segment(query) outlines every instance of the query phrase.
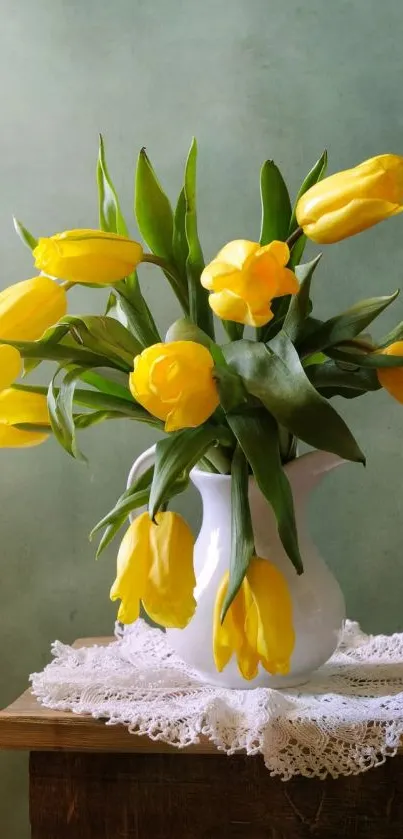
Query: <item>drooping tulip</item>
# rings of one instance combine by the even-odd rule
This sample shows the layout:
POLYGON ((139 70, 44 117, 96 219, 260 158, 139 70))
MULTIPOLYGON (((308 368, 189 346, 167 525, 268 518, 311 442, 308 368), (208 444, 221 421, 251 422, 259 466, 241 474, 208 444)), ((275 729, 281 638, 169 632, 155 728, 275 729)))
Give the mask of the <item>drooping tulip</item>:
POLYGON ((135 399, 152 414, 165 422, 165 431, 171 431, 200 425, 213 413, 219 403, 218 391, 213 376, 214 361, 208 349, 202 345, 192 341, 174 341, 170 343, 158 343, 145 349, 134 361, 134 370, 130 376, 130 389, 135 399))
POLYGON ((181 516, 172 511, 157 513, 155 524, 146 512, 138 516, 130 525, 121 543, 117 560, 117 576, 110 593, 112 600, 120 599, 121 603, 118 614, 118 620, 126 624, 134 622, 139 616, 141 601, 149 617, 161 626, 182 628, 186 626, 192 617, 195 609, 193 590, 196 582, 193 567, 193 553, 194 539, 189 527, 181 516))
POLYGON ((216 667, 220 673, 235 654, 238 666, 242 675, 247 681, 257 677, 259 662, 271 674, 287 675, 290 668, 290 659, 293 651, 295 640, 292 617, 292 603, 287 583, 283 575, 275 565, 265 559, 254 556, 239 590, 221 623, 221 613, 228 586, 229 572, 225 574, 218 589, 214 611, 213 650, 216 667))
POLYGON ((258 243, 244 240, 235 240, 224 246, 212 262, 206 266, 201 275, 201 284, 210 291, 209 302, 215 314, 221 318, 256 327, 269 323, 273 316, 271 305, 274 298, 285 295, 294 294, 298 291, 299 285, 294 273, 286 267, 290 257, 289 249, 286 243, 275 240, 262 248, 258 243))

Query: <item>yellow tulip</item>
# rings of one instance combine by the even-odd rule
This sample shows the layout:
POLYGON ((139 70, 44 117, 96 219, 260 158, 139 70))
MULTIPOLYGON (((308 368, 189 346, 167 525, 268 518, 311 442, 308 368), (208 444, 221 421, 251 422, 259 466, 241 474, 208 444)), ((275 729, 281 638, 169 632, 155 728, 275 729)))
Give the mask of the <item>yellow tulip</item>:
POLYGON ((10 286, 0 292, 0 339, 16 341, 33 341, 39 339, 46 330, 66 314, 67 306, 67 298, 65 290, 54 281, 44 276, 38 276, 10 286))
POLYGON ((18 377, 21 371, 22 363, 20 353, 12 346, 0 344, 0 391, 10 387, 18 377))
POLYGON ((48 433, 40 431, 25 431, 14 427, 19 424, 28 424, 50 426, 47 408, 46 397, 41 394, 21 391, 11 388, 0 391, 0 448, 9 447, 24 447, 33 446, 41 443, 47 439, 48 433))
POLYGON ((297 221, 309 238, 318 243, 333 243, 358 233, 386 219, 403 211, 403 157, 391 154, 385 154, 367 160, 354 168, 339 172, 319 182, 309 189, 298 201, 296 212, 297 221))
POLYGON ((117 576, 110 593, 111 600, 121 599, 121 603, 118 614, 118 620, 126 624, 134 622, 139 616, 141 602, 150 618, 164 627, 184 628, 193 616, 195 608, 193 592, 195 581, 193 566, 193 553, 194 541, 192 533, 183 518, 174 512, 163 512, 156 515, 156 523, 152 522, 147 513, 140 514, 130 525, 121 543, 117 560, 117 576))
MULTIPOLYGON (((393 397, 399 402, 403 404, 403 367, 382 367, 377 369, 377 376, 380 384, 393 397)), ((381 351, 384 355, 403 356, 403 341, 399 341, 390 345, 381 351)))
POLYGON ((299 287, 294 273, 285 267, 291 257, 287 243, 276 241, 262 247, 257 243, 244 240, 236 240, 229 243, 222 248, 215 259, 202 271, 201 284, 210 292, 209 303, 215 314, 221 318, 256 327, 264 325, 272 319, 271 303, 274 298, 289 294, 295 294, 299 287))
POLYGON ((99 285, 107 285, 117 282, 131 273, 141 260, 143 252, 142 246, 138 243, 120 235, 97 230, 77 229, 56 234, 49 238, 40 238, 37 246, 34 250, 35 264, 38 269, 51 276, 74 283, 87 283, 99 285))
POLYGON ((174 341, 166 344, 160 342, 145 349, 134 361, 134 370, 130 375, 130 389, 135 399, 152 414, 165 422, 165 430, 169 432, 188 427, 195 427, 203 423, 214 411, 219 403, 218 392, 213 376, 214 363, 210 352, 202 345, 192 341, 174 341))
POLYGON ((292 603, 287 583, 282 573, 269 561, 255 556, 250 564, 245 578, 222 623, 220 617, 228 586, 229 572, 225 573, 218 590, 214 609, 213 652, 216 666, 219 673, 223 670, 231 658, 235 654, 240 672, 247 681, 257 677, 259 662, 271 674, 287 675, 290 668, 290 659, 294 648, 295 638, 292 620, 292 603))

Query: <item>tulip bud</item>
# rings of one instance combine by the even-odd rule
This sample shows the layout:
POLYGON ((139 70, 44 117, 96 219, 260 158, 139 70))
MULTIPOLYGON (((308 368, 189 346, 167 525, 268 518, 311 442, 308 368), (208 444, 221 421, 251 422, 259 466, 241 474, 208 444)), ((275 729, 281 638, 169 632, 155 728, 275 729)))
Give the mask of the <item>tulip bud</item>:
POLYGON ((296 210, 297 221, 307 237, 318 243, 327 244, 337 242, 364 230, 403 210, 403 157, 390 154, 385 154, 370 159, 351 169, 339 172, 318 182, 303 195, 298 202, 296 210))
POLYGON ((41 238, 33 252, 37 268, 50 276, 74 283, 105 285, 113 284, 131 274, 141 260, 143 252, 142 246, 138 243, 120 235, 97 230, 79 229, 60 233, 48 238, 41 238))

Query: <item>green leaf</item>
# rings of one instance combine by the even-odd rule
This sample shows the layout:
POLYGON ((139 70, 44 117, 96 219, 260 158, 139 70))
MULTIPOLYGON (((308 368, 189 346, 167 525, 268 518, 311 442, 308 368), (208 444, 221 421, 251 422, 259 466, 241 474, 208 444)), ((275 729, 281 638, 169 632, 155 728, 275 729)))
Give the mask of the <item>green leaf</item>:
MULTIPOLYGON (((296 229, 298 225, 296 217, 296 209, 299 199, 314 185, 325 177, 326 173, 328 160, 327 151, 325 150, 308 174, 304 180, 298 192, 291 218, 288 234, 289 237, 296 229)), ((296 266, 301 260, 305 247, 307 239, 306 235, 301 235, 292 249, 290 267, 296 266)))
POLYGON ((227 417, 229 424, 237 439, 252 469, 256 481, 262 493, 272 508, 276 518, 279 536, 286 552, 298 573, 303 573, 303 564, 299 549, 292 491, 287 477, 282 466, 279 447, 277 424, 271 415, 262 408, 258 408, 239 413, 229 413, 227 417))
POLYGON ((221 618, 223 622, 228 609, 239 590, 255 551, 253 530, 249 502, 248 491, 249 483, 248 462, 239 443, 232 458, 231 473, 231 548, 228 587, 222 609, 221 618))
POLYGON ((81 315, 77 316, 68 316, 62 319, 61 324, 68 324, 70 333, 79 344, 114 359, 118 363, 123 360, 128 366, 128 370, 132 369, 134 357, 142 352, 143 346, 131 333, 127 328, 114 318, 108 316, 81 315))
MULTIPOLYGON (((41 346, 53 346, 58 344, 69 332, 69 328, 67 324, 62 324, 59 322, 54 326, 50 327, 42 336, 39 342, 41 346)), ((40 365, 42 360, 41 358, 24 358, 24 377, 30 373, 40 365)))
POLYGON ((338 344, 355 338, 397 298, 399 290, 390 295, 371 298, 359 302, 344 312, 324 322, 320 322, 317 328, 309 333, 299 344, 298 348, 301 355, 306 355, 323 350, 338 344))
POLYGON ((377 343, 377 347, 382 349, 392 344, 403 340, 403 320, 398 325, 379 341, 377 343))
POLYGON ((17 234, 23 243, 32 251, 37 247, 38 241, 28 230, 28 229, 21 224, 14 216, 13 218, 13 222, 15 230, 17 234))
POLYGON ((123 517, 126 519, 130 512, 148 504, 150 490, 149 488, 138 491, 127 491, 120 497, 115 505, 94 527, 90 534, 90 540, 96 532, 123 517))
POLYGON ((154 170, 144 148, 140 152, 137 164, 135 182, 135 215, 139 229, 145 241, 155 255, 171 260, 173 255, 172 246, 174 224, 172 207, 157 178, 154 170))
POLYGON ((108 232, 116 233, 125 237, 129 237, 128 229, 125 220, 121 211, 120 204, 117 193, 111 178, 106 164, 104 143, 102 135, 100 135, 99 142, 99 150, 96 173, 98 190, 99 208, 99 221, 101 230, 108 232))
POLYGON ((108 525, 105 530, 102 536, 97 549, 96 554, 96 559, 98 559, 100 555, 105 549, 113 540, 119 530, 126 520, 126 516, 121 515, 120 519, 116 519, 113 524, 108 525))
POLYGON ((212 312, 208 300, 209 295, 200 283, 200 279, 204 266, 204 260, 197 229, 196 185, 197 146, 195 138, 193 138, 186 164, 185 171, 184 193, 185 197, 185 229, 188 248, 188 256, 186 261, 188 282, 190 318, 195 323, 214 340, 214 332, 212 312))
POLYGON ((225 330, 230 340, 234 341, 242 339, 244 332, 244 325, 233 321, 227 320, 223 320, 222 322, 225 330))
POLYGON ((187 261, 189 254, 189 248, 186 233, 186 207, 185 188, 183 187, 180 191, 175 211, 174 219, 172 245, 173 261, 179 273, 187 283, 187 261))
POLYGON ((340 395, 344 395, 346 389, 359 391, 361 393, 378 390, 381 387, 376 374, 375 370, 359 368, 353 371, 343 368, 333 361, 329 360, 324 363, 314 364, 306 368, 308 377, 314 387, 318 390, 327 398, 336 395, 340 390, 340 395), (329 395, 329 389, 332 391, 329 395))
POLYGON ((295 436, 316 448, 335 453, 344 459, 365 462, 365 458, 344 421, 333 408, 315 389, 307 377, 295 348, 285 332, 280 332, 267 347, 262 344, 243 341, 230 344, 223 348, 224 353, 229 364, 243 379, 248 391, 262 402, 278 423, 286 428, 295 436))
POLYGON ((82 370, 82 368, 72 365, 65 368, 59 368, 49 385, 48 396, 48 412, 53 433, 60 444, 70 455, 78 459, 84 460, 83 456, 78 448, 75 433, 75 427, 73 415, 73 402, 74 392, 78 377, 82 370), (56 391, 56 381, 63 374, 65 375, 56 391))
POLYGON ((107 395, 119 397, 133 403, 133 398, 129 389, 124 385, 113 379, 109 378, 108 371, 104 371, 103 373, 93 370, 87 371, 80 376, 82 380, 102 393, 107 395))
MULTIPOLYGON (((31 358, 43 360, 62 361, 80 364, 85 367, 110 367, 116 369, 116 364, 108 358, 86 350, 74 346, 54 345, 46 342, 43 344, 39 341, 27 342, 2 339, 2 343, 16 347, 19 351, 23 358, 31 358)), ((127 365, 122 369, 127 370, 127 365)))
POLYGON ((210 350, 214 343, 210 337, 194 323, 187 318, 180 318, 173 323, 169 328, 166 334, 165 341, 167 343, 175 341, 190 341, 202 344, 205 347, 210 350))
POLYGON ((165 498, 169 496, 169 489, 184 472, 188 476, 190 471, 205 453, 212 444, 223 440, 228 442, 228 431, 217 426, 205 424, 198 427, 171 433, 165 438, 159 441, 156 446, 156 450, 154 474, 150 497, 149 508, 150 518, 154 518, 165 498))
POLYGON ((284 330, 292 341, 296 341, 300 333, 302 325, 312 310, 312 305, 310 297, 311 281, 315 270, 323 254, 319 254, 315 259, 308 263, 296 266, 295 273, 300 284, 299 292, 291 297, 288 310, 284 322, 284 330))
POLYGON ((157 327, 140 289, 137 275, 136 273, 126 280, 115 285, 115 290, 119 299, 119 304, 127 322, 127 328, 143 348, 147 347, 161 340, 157 327))
POLYGON ((344 350, 340 347, 332 347, 327 350, 327 354, 334 359, 347 364, 353 364, 360 367, 377 369, 383 367, 403 367, 403 356, 396 356, 373 352, 368 352, 354 351, 350 348, 344 350))
POLYGON ((260 245, 266 245, 275 240, 285 241, 287 237, 291 215, 291 205, 288 190, 282 175, 275 163, 271 160, 267 160, 262 166, 260 176, 260 187, 262 210, 262 216, 260 238, 260 245))

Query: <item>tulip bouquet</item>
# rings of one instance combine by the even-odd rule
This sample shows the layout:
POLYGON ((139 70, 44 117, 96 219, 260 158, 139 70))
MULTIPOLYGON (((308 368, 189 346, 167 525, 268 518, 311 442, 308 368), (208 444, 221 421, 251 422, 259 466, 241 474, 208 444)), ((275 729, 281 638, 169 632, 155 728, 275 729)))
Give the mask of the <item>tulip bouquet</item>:
POLYGON ((9 287, 0 293, 0 446, 23 447, 42 443, 51 432, 70 455, 81 458, 76 432, 106 420, 127 419, 149 424, 167 435, 157 441, 155 465, 127 489, 92 531, 104 530, 97 554, 109 544, 132 511, 147 507, 128 527, 120 547, 112 598, 121 600, 119 619, 127 624, 137 619, 141 603, 148 616, 163 626, 184 628, 194 613, 193 537, 183 518, 167 509, 172 498, 186 488, 192 467, 232 476, 232 553, 229 567, 218 591, 212 643, 218 669, 222 669, 235 651, 246 678, 252 678, 259 662, 271 672, 287 673, 294 640, 290 599, 284 576, 267 559, 256 556, 248 497, 248 480, 251 473, 276 517, 280 539, 298 575, 303 572, 291 491, 283 465, 296 456, 297 440, 352 461, 364 462, 364 456, 347 425, 332 405, 333 396, 354 398, 383 387, 403 403, 403 323, 377 341, 368 334, 368 326, 395 300, 397 293, 364 300, 324 321, 314 315, 310 284, 321 257, 302 263, 307 237, 318 243, 335 243, 403 210, 403 157, 386 154, 367 161, 353 169, 325 177, 328 156, 324 153, 303 181, 293 208, 283 176, 273 161, 265 161, 260 174, 262 217, 259 241, 236 240, 225 244, 213 260, 205 264, 198 234, 196 202, 196 145, 193 141, 185 167, 184 182, 174 209, 159 182, 144 149, 139 154, 135 183, 135 215, 140 233, 149 250, 131 238, 106 164, 102 137, 98 161, 99 230, 73 230, 38 239, 16 220, 16 231, 32 251, 38 276, 9 287), (145 263, 157 264, 177 299, 182 313, 163 339, 142 292, 138 272, 145 263), (78 284, 109 288, 104 314, 72 316, 66 314, 68 294, 78 284), (57 368, 48 388, 24 383, 42 360, 56 361, 57 368), (213 312, 222 324, 225 341, 217 342, 213 312))

